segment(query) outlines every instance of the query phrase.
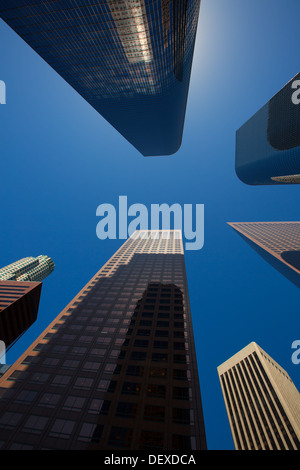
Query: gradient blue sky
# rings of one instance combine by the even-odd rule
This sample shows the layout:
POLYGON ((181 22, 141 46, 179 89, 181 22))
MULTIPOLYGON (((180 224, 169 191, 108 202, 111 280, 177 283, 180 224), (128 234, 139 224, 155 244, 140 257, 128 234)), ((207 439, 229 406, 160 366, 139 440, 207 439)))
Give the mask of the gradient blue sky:
POLYGON ((252 341, 256 342, 288 372, 296 386, 300 390, 300 365, 291 363, 292 341, 300 339, 299 322, 299 290, 258 256, 226 223, 230 221, 256 221, 299 220, 299 186, 257 187, 246 186, 237 179, 234 169, 235 131, 299 71, 299 30, 300 0, 202 0, 182 147, 173 157, 144 158, 98 114, 89 105, 4 23, 0 20, 0 79, 7 83, 7 105, 0 105, 0 221, 0 265, 4 266, 25 256, 46 254, 52 257, 56 265, 55 272, 44 281, 38 320, 7 354, 7 363, 13 362, 111 256, 122 242, 117 240, 100 241, 96 236, 96 207, 104 202, 117 205, 119 195, 128 195, 128 204, 141 203, 149 207, 153 203, 205 204, 205 245, 201 251, 187 251, 185 255, 208 445, 208 449, 233 449, 233 443, 217 374, 217 366, 252 341))

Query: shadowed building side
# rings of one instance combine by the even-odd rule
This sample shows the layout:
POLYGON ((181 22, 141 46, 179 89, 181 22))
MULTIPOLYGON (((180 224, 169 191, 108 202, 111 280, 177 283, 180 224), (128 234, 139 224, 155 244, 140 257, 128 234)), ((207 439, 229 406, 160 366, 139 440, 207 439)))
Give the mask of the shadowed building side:
POLYGON ((272 99, 259 110, 243 125, 236 131, 236 147, 235 164, 236 174, 242 182, 251 185, 266 185, 299 184, 300 180, 300 99, 294 100, 293 96, 300 96, 300 92, 294 89, 300 86, 300 72, 295 77, 286 84, 272 99))
POLYGON ((41 282, 2 281, 0 282, 0 340, 5 343, 6 350, 8 350, 29 327, 35 322, 37 318, 40 298, 42 286, 41 282))
POLYGON ((296 286, 300 289, 300 222, 246 222, 244 223, 228 223, 244 241, 274 268, 296 286))

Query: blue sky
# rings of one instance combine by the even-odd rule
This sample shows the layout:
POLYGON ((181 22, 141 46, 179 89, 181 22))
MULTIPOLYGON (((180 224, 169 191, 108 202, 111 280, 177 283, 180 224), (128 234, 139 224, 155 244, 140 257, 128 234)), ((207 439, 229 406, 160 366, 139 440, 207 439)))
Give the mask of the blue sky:
POLYGON ((44 281, 38 320, 7 354, 7 362, 13 362, 111 256, 122 242, 117 240, 100 241, 96 236, 96 208, 103 203, 117 204, 120 195, 128 196, 128 204, 141 203, 149 207, 153 203, 205 204, 205 244, 201 251, 187 251, 185 255, 208 445, 209 449, 233 449, 233 443, 217 374, 217 366, 252 341, 256 342, 288 372, 296 386, 300 390, 300 366, 291 362, 291 343, 299 338, 299 290, 258 256, 226 223, 230 221, 258 221, 299 220, 299 186, 257 187, 246 186, 237 179, 234 169, 235 131, 299 72, 299 28, 300 0, 202 0, 182 146, 173 157, 144 158, 4 23, 0 21, 0 79, 5 81, 7 88, 7 104, 0 107, 0 221, 0 266, 6 265, 25 256, 50 255, 56 264, 55 272, 44 281))

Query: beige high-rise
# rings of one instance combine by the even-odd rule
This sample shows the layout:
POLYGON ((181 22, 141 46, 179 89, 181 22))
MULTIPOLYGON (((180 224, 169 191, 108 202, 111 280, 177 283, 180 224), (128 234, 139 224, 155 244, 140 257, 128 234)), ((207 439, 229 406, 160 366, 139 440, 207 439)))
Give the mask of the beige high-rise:
POLYGON ((234 442, 236 450, 295 450, 300 449, 300 394, 287 373, 265 352, 255 343, 255 342, 251 343, 229 359, 217 368, 234 442))

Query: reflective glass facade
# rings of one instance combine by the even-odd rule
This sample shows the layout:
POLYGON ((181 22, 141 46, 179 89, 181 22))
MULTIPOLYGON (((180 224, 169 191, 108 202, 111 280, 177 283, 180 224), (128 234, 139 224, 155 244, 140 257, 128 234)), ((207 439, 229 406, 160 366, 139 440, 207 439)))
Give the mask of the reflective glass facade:
POLYGON ((177 151, 181 144, 192 61, 200 4, 200 0, 59 0, 47 1, 27 0, 7 2, 0 0, 0 17, 10 26, 87 101, 133 145, 145 156, 168 155, 177 151))
POLYGON ((181 231, 153 232, 145 231, 132 235, 45 330, 0 380, 0 449, 46 449, 169 450, 194 450, 206 449, 206 442, 198 373, 181 235, 181 231))
POLYGON ((236 172, 241 181, 250 185, 299 184, 300 180, 300 72, 291 80, 264 106, 237 131, 236 136, 236 172))

